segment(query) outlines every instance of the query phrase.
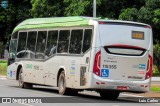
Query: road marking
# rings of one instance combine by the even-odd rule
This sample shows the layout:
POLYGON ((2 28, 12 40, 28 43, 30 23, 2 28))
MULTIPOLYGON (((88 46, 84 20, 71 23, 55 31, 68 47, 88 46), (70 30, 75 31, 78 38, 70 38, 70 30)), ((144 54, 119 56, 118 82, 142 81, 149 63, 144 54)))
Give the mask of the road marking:
POLYGON ((5 80, 7 79, 6 76, 1 76, 0 74, 0 79, 5 80))
POLYGON ((145 96, 141 96, 132 94, 119 94, 121 95, 134 97, 143 97, 145 96))
POLYGON ((34 106, 34 105, 22 103, 17 103, 20 104, 28 106, 34 106))
POLYGON ((5 76, 4 78, 2 77, 1 77, 0 79, 2 80, 6 80, 5 76))

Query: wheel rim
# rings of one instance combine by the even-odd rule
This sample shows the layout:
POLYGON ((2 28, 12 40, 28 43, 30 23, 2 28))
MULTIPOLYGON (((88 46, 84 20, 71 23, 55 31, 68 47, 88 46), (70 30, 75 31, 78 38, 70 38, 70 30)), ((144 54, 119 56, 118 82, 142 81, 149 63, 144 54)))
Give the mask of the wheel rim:
POLYGON ((21 86, 22 88, 23 83, 22 72, 20 72, 19 75, 19 86, 21 86))
POLYGON ((63 92, 65 88, 65 83, 64 85, 65 82, 63 77, 60 77, 59 85, 59 89, 62 93, 63 92))

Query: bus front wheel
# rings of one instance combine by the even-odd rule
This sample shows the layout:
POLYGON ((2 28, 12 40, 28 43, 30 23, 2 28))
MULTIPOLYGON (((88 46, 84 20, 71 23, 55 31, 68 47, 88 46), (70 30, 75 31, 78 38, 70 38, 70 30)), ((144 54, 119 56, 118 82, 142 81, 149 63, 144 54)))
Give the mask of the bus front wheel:
POLYGON ((33 85, 30 83, 28 83, 24 82, 23 78, 24 80, 24 75, 23 74, 22 67, 19 72, 19 76, 17 77, 19 77, 18 81, 19 83, 19 87, 22 88, 29 88, 27 89, 32 88, 33 85))
POLYGON ((66 88, 66 85, 65 74, 63 70, 60 75, 58 80, 59 94, 64 95, 70 94, 69 93, 69 88, 66 88))
POLYGON ((100 94, 101 98, 104 99, 114 100, 117 99, 120 93, 121 92, 113 91, 101 91, 100 94))

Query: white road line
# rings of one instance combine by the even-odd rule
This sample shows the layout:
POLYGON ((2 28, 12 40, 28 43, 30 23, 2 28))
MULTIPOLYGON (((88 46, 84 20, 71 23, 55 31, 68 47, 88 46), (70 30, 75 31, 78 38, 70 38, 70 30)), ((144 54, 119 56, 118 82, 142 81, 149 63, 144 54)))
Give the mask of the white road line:
POLYGON ((22 103, 17 103, 20 104, 28 106, 34 106, 34 105, 22 103))
POLYGON ((121 95, 134 97, 143 97, 145 96, 141 96, 132 94, 119 94, 121 95))
POLYGON ((6 78, 0 78, 2 80, 6 80, 6 78))

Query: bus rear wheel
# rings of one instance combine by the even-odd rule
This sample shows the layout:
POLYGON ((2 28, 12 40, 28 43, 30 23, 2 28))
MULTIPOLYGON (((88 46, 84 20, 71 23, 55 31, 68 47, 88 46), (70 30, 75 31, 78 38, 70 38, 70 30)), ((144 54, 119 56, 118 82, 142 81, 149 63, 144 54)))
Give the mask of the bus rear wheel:
POLYGON ((22 68, 21 68, 19 72, 19 77, 18 75, 19 79, 18 77, 19 87, 22 88, 28 88, 26 89, 32 88, 33 85, 30 83, 28 83, 24 82, 23 78, 24 79, 22 68))
POLYGON ((113 91, 101 91, 100 94, 101 98, 104 99, 114 100, 117 99, 120 93, 121 92, 113 91))
POLYGON ((70 89, 66 87, 66 85, 65 74, 63 70, 60 74, 58 81, 59 93, 59 94, 64 95, 66 95, 70 93, 70 89))

